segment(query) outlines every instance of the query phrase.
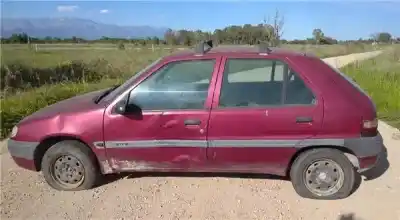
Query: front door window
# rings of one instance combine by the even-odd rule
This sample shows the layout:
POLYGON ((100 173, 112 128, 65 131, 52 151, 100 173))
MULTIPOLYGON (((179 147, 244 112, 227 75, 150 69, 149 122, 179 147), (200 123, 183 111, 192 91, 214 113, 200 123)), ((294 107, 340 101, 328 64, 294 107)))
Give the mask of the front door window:
POLYGON ((154 73, 131 92, 130 96, 129 103, 133 103, 138 106, 143 110, 190 110, 203 109, 208 95, 208 90, 215 64, 215 60, 193 60, 189 61, 182 61, 169 63, 154 73))

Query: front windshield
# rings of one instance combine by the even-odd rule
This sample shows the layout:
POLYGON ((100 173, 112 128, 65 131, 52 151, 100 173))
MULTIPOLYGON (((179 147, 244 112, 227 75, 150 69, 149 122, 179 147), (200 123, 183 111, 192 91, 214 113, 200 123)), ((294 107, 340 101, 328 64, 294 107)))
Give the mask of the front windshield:
POLYGON ((110 101, 110 98, 114 97, 117 95, 122 93, 131 86, 134 81, 144 73, 148 70, 150 69, 158 63, 162 58, 159 58, 143 69, 137 73, 135 74, 125 82, 118 87, 109 94, 104 98, 105 100, 110 101))

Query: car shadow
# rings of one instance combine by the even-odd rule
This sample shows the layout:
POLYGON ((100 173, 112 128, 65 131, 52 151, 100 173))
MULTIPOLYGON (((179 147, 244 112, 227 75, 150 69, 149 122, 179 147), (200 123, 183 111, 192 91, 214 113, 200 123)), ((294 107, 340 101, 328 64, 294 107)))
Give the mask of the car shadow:
POLYGON ((363 220, 362 218, 356 217, 354 213, 351 213, 347 214, 341 214, 338 218, 338 220, 363 220))
POLYGON ((138 172, 132 172, 130 173, 108 174, 103 176, 102 180, 98 183, 96 187, 100 187, 107 184, 117 181, 121 179, 132 179, 148 177, 175 177, 198 178, 210 178, 217 177, 228 178, 251 179, 256 179, 277 180, 290 181, 289 177, 285 177, 267 174, 259 174, 225 173, 217 173, 195 172, 138 172))

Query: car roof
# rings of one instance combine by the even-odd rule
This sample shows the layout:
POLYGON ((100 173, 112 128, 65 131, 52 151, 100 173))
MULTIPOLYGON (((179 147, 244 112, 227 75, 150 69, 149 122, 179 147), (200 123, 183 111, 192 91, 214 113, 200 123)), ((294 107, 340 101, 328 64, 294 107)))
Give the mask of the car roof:
MULTIPOLYGON (((201 54, 197 53, 194 49, 188 49, 180 50, 175 52, 165 57, 168 58, 175 59, 192 57, 201 55, 206 57, 208 56, 223 55, 230 56, 228 55, 249 54, 259 54, 261 53, 258 46, 240 45, 221 45, 212 48, 207 53, 201 54)), ((316 57, 310 53, 301 52, 290 49, 285 48, 273 47, 269 47, 270 51, 267 53, 271 54, 284 57, 293 56, 307 56, 316 57)))

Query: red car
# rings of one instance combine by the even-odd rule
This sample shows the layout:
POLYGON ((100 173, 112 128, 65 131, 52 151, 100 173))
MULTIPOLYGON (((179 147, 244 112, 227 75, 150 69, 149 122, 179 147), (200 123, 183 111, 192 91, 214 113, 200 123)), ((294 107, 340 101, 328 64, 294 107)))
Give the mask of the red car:
POLYGON ((383 148, 382 138, 377 130, 376 108, 370 98, 352 81, 317 57, 301 53, 265 47, 213 47, 211 41, 202 43, 193 51, 179 52, 157 60, 121 85, 105 90, 93 92, 71 98, 47 107, 25 118, 14 127, 8 143, 9 151, 16 163, 23 168, 42 172, 49 185, 57 190, 79 190, 92 188, 102 175, 128 171, 197 172, 263 173, 290 177, 296 192, 303 197, 318 199, 336 199, 348 197, 354 188, 356 178, 360 172, 374 167, 383 148))

